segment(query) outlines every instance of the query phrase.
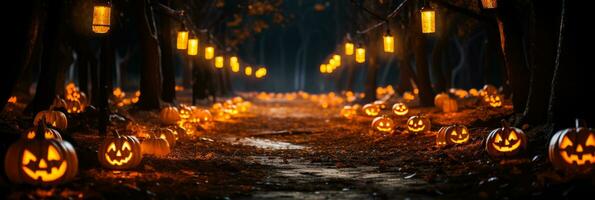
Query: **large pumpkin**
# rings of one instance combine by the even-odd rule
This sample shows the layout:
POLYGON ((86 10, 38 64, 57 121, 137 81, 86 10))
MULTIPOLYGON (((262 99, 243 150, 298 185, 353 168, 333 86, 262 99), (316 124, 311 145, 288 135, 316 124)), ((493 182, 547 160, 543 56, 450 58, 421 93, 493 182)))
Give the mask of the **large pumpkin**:
POLYGON ((394 125, 395 127, 394 121, 390 118, 386 116, 382 115, 384 116, 377 117, 373 120, 371 124, 372 128, 376 131, 387 133, 391 133, 394 132, 394 125))
POLYGON ((442 145, 463 144, 468 142, 470 137, 469 130, 463 125, 454 125, 450 126, 442 127, 438 132, 436 136, 436 144, 440 146, 442 145))
POLYGON ((410 132, 418 134, 417 133, 425 132, 431 130, 431 123, 429 119, 423 115, 419 114, 421 115, 415 115, 410 117, 407 121, 407 127, 410 132))
POLYGON ((4 163, 6 174, 11 181, 17 183, 26 183, 34 185, 53 185, 63 183, 74 178, 77 173, 78 167, 78 161, 76 153, 72 145, 66 141, 55 139, 46 139, 43 126, 39 126, 34 139, 21 139, 10 146, 6 154, 4 163))
POLYGON ((551 139, 549 143, 548 153, 549 159, 556 169, 573 173, 586 174, 592 171, 595 167, 595 130, 588 128, 585 126, 580 126, 578 118, 577 120, 575 128, 564 129, 557 132, 551 139))
POLYGON ((444 113, 457 112, 458 108, 458 104, 456 100, 452 98, 448 98, 444 99, 440 106, 442 110, 444 113))
POLYGON ((176 124, 181 118, 180 119, 180 114, 177 108, 172 106, 168 106, 163 108, 160 113, 160 117, 161 121, 165 124, 171 125, 172 124, 176 124))
POLYGON ((34 125, 38 125, 42 118, 44 118, 46 123, 57 129, 64 130, 66 129, 68 125, 67 118, 65 114, 59 111, 55 111, 51 109, 45 111, 41 111, 37 113, 34 119, 34 125))
POLYGON ((116 131, 113 132, 113 137, 107 137, 100 145, 98 151, 98 158, 101 165, 106 168, 110 169, 121 170, 130 169, 136 167, 142 161, 141 146, 139 140, 134 136, 122 136, 116 131))
POLYGON ((527 139, 525 134, 520 128, 510 127, 508 123, 502 120, 502 127, 492 130, 486 139, 486 150, 489 155, 496 158, 503 157, 511 157, 515 156, 521 152, 526 148, 527 139))

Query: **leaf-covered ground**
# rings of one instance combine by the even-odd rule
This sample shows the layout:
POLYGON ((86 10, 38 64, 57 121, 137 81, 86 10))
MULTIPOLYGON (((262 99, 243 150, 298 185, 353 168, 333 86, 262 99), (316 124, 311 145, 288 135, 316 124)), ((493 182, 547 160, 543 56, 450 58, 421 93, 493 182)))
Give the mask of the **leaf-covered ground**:
MULTIPOLYGON (((254 104, 250 111, 239 115, 228 121, 216 122, 214 126, 198 132, 192 137, 181 139, 167 157, 145 157, 138 168, 127 171, 114 171, 101 168, 97 162, 96 151, 101 138, 94 129, 92 116, 70 116, 71 129, 62 134, 75 145, 80 159, 79 174, 74 181, 60 186, 42 188, 9 184, 3 174, 0 179, 0 198, 18 199, 39 198, 159 199, 200 198, 309 199, 360 199, 375 198, 400 199, 409 197, 415 199, 436 198, 440 199, 481 198, 495 199, 512 198, 570 198, 593 189, 593 178, 568 180, 561 174, 554 171, 548 162, 544 142, 537 139, 530 139, 530 150, 516 160, 496 161, 489 158, 484 151, 483 141, 490 130, 499 126, 500 120, 510 117, 512 113, 509 103, 501 109, 490 109, 472 104, 467 105, 457 113, 443 114, 435 108, 411 108, 410 114, 422 112, 431 118, 433 131, 423 134, 415 135, 405 132, 405 117, 394 117, 399 127, 394 134, 384 135, 370 131, 371 118, 359 116, 351 120, 340 117, 338 106, 324 109, 308 100, 279 100, 263 101, 251 99, 254 104), (467 125, 471 132, 471 143, 463 145, 440 148, 435 146, 435 133, 441 126, 455 123, 467 125)), ((13 106, 2 111, 0 132, 7 138, 0 146, 2 151, 17 137, 16 133, 30 127, 31 118, 20 114, 22 106, 13 106)), ((138 126, 153 128, 159 124, 157 112, 120 110, 120 114, 138 126)), ((530 138, 541 138, 539 128, 527 133, 530 138)), ((125 127, 126 122, 118 123, 113 125, 125 127)))

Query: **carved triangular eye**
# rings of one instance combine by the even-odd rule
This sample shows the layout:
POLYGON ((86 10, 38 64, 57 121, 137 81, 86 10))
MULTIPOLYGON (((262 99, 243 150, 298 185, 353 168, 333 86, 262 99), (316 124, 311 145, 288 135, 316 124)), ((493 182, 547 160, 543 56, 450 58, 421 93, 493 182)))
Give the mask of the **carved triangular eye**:
POLYGON ((129 143, 126 141, 125 141, 122 147, 122 151, 129 150, 127 151, 131 151, 131 147, 129 143))
POLYGON ((55 138, 53 133, 49 130, 46 130, 44 135, 45 139, 53 139, 55 138))
POLYGON ((494 142, 497 143, 503 142, 502 141, 502 139, 500 135, 498 134, 496 134, 494 142))
POLYGON ((453 136, 457 136, 457 132, 456 131, 452 131, 451 134, 453 136))
POLYGON ((560 148, 564 149, 568 147, 568 146, 572 146, 574 145, 572 141, 566 136, 564 136, 561 143, 560 144, 560 148))
POLYGON ((421 125, 419 126, 423 125, 423 121, 419 120, 421 121, 418 121, 418 125, 421 125))
POLYGON ((37 157, 32 153, 29 150, 25 149, 23 153, 22 162, 23 165, 28 165, 32 160, 33 162, 37 161, 37 157))
POLYGON ((107 152, 114 151, 116 151, 116 148, 115 143, 112 142, 109 146, 107 150, 107 152))
POLYGON ((514 141, 518 139, 517 134, 516 135, 515 131, 511 131, 509 135, 509 136, 508 140, 510 141, 514 141))
POLYGON ((413 120, 409 121, 409 125, 413 125, 415 123, 412 121, 413 120))
POLYGON ((60 154, 57 149, 53 146, 50 145, 48 148, 47 159, 49 161, 58 161, 62 160, 60 154))
POLYGON ((595 147, 595 136, 593 134, 589 134, 589 136, 586 141, 585 146, 588 146, 586 147, 590 146, 595 147))

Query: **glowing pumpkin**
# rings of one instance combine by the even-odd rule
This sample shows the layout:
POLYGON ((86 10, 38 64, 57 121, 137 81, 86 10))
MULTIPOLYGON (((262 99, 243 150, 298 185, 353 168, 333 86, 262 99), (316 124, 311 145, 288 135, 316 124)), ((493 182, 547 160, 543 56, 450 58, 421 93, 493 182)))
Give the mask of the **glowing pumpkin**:
POLYGON ((141 151, 143 155, 165 156, 170 153, 170 146, 168 143, 166 139, 156 137, 152 137, 146 139, 141 142, 141 151))
POLYGON ((371 125, 374 130, 386 133, 392 133, 394 130, 394 125, 395 127, 394 121, 390 118, 386 116, 379 116, 381 117, 377 117, 372 121, 371 125))
POLYGON ((458 104, 456 100, 451 98, 444 99, 441 105, 441 108, 444 113, 457 112, 458 108, 458 104))
POLYGON ((502 127, 492 130, 486 139, 486 150, 489 155, 496 158, 503 157, 511 157, 515 156, 521 152, 526 148, 527 139, 525 133, 520 129, 514 127, 510 127, 508 123, 502 120, 502 127))
POLYGON ((403 103, 402 103, 398 102, 400 103, 395 103, 392 108, 393 113, 398 116, 405 116, 409 111, 407 106, 403 103))
POLYGON ((595 167, 595 130, 585 127, 581 127, 578 119, 577 118, 575 128, 570 128, 561 130, 555 133, 553 137, 550 139, 548 151, 549 159, 556 169, 572 173, 583 174, 589 174, 595 167))
POLYGON ((434 99, 434 105, 437 107, 441 107, 443 102, 447 99, 451 98, 447 95, 449 94, 444 93, 440 93, 436 95, 434 99))
POLYGON ((55 139, 46 139, 43 126, 38 126, 38 130, 33 139, 22 139, 11 145, 7 151, 4 163, 6 174, 11 181, 15 183, 25 183, 35 185, 56 185, 73 179, 77 173, 78 169, 78 161, 76 153, 72 145, 66 141, 55 139))
POLYGON ((490 107, 497 108, 502 106, 502 97, 500 95, 496 94, 490 94, 492 95, 488 95, 484 96, 484 100, 490 107))
POLYGON ((454 125, 450 126, 442 127, 438 132, 436 136, 436 144, 440 146, 444 145, 461 144, 467 143, 469 141, 470 137, 469 131, 466 126, 460 125, 454 125))
POLYGON ((423 115, 419 114, 421 115, 415 115, 410 117, 407 121, 407 127, 409 131, 416 134, 419 133, 425 132, 431 130, 431 124, 429 119, 423 115))
POLYGON ((188 105, 181 104, 179 107, 179 114, 178 114, 180 118, 184 120, 190 118, 191 113, 192 111, 191 107, 187 106, 188 105))
POLYGON ((77 100, 67 100, 65 106, 66 110, 68 113, 75 114, 82 113, 85 109, 86 108, 84 104, 77 100))
POLYGON ((26 131, 22 138, 25 138, 31 140, 36 138, 38 133, 39 133, 43 134, 43 138, 46 139, 55 139, 62 140, 62 138, 60 134, 57 130, 50 128, 46 127, 47 122, 45 122, 45 118, 42 118, 36 126, 26 131))
POLYGON ((50 110, 42 111, 36 114, 33 124, 38 125, 42 118, 45 119, 45 123, 53 127, 61 130, 65 130, 68 126, 68 122, 67 118, 65 114, 59 111, 55 111, 51 109, 50 110))
POLYGON ((172 106, 167 106, 169 107, 164 107, 160 112, 160 120, 165 124, 175 124, 181 119, 180 117, 180 113, 177 108, 172 106))
POLYGON ((139 165, 142 159, 141 148, 140 142, 136 137, 132 136, 122 136, 116 131, 113 132, 114 137, 108 137, 99 145, 98 154, 98 159, 100 164, 104 167, 109 169, 122 170, 130 169, 135 167, 139 165))
POLYGON ((177 139, 176 133, 175 131, 168 128, 161 128, 163 129, 158 129, 156 132, 156 136, 160 138, 165 139, 168 143, 170 147, 171 147, 175 146, 177 139))
POLYGON ((374 104, 367 104, 362 107, 362 108, 364 112, 367 116, 371 116, 373 117, 378 115, 380 111, 380 107, 378 105, 374 104))
POLYGON ((205 109, 194 109, 192 113, 191 122, 198 123, 206 123, 212 121, 213 116, 212 118, 211 112, 205 109))
POLYGON ((341 109, 340 114, 340 115, 348 119, 352 119, 357 113, 356 109, 352 108, 354 107, 349 106, 345 106, 341 109))
POLYGON ((381 110, 383 110, 387 108, 386 103, 387 102, 383 101, 377 100, 379 101, 374 101, 373 104, 378 105, 381 110))

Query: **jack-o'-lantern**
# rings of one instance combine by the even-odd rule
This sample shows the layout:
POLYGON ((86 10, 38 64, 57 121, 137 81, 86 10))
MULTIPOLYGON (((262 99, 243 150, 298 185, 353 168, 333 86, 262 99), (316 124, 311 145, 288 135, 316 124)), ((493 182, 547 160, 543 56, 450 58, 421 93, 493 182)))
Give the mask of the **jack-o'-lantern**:
POLYGON ((408 114, 409 110, 407 106, 403 103, 397 102, 399 103, 395 103, 392 108, 394 114, 398 116, 404 116, 408 114))
POLYGON ((383 110, 387 108, 386 103, 387 102, 383 101, 377 100, 379 101, 374 101, 373 104, 378 105, 381 110, 383 110))
POLYGON ((182 119, 188 119, 190 116, 192 111, 191 107, 183 104, 182 103, 179 107, 179 117, 182 119))
POLYGON ((341 109, 340 114, 340 115, 348 119, 352 119, 357 113, 357 112, 353 107, 349 106, 345 106, 341 109))
POLYGON ((198 123, 207 123, 211 121, 212 121, 213 118, 211 114, 212 113, 205 109, 200 109, 196 108, 198 109, 193 110, 191 120, 191 122, 198 123))
POLYGON ((386 116, 382 115, 384 116, 377 117, 372 121, 371 125, 374 130, 386 133, 392 133, 394 130, 394 125, 395 127, 394 121, 390 118, 386 116))
POLYGON ((34 119, 34 125, 38 125, 42 118, 45 119, 45 123, 55 128, 62 130, 66 129, 68 125, 67 118, 65 114, 59 111, 55 111, 50 108, 50 110, 42 111, 36 114, 35 118, 34 119))
POLYGON ((441 108, 444 113, 456 112, 458 109, 458 104, 456 100, 451 98, 448 98, 444 99, 440 106, 441 108))
POLYGON ((466 126, 460 125, 454 125, 450 126, 442 127, 438 132, 436 136, 436 144, 440 146, 442 145, 461 144, 467 143, 469 141, 470 137, 469 131, 466 126))
POLYGON ((170 106, 166 106, 168 107, 164 107, 160 112, 160 120, 165 124, 176 124, 180 119, 180 113, 176 107, 170 106))
POLYGON ((116 131, 113 132, 113 137, 107 137, 100 145, 98 151, 98 155, 99 163, 104 167, 110 169, 121 170, 130 169, 139 165, 142 159, 141 146, 139 140, 133 136, 122 136, 116 131))
POLYGON ((493 95, 488 95, 484 96, 484 100, 490 107, 497 108, 502 106, 502 97, 500 95, 496 94, 491 94, 493 95))
POLYGON ((512 157, 516 155, 525 149, 527 141, 525 133, 521 129, 513 127, 510 127, 506 121, 502 121, 502 127, 492 130, 486 139, 486 150, 489 155, 493 157, 512 157))
POLYGON ((232 116, 237 115, 239 112, 236 106, 231 104, 229 104, 225 106, 224 107, 223 111, 231 115, 232 116))
POLYGON ((180 128, 176 130, 182 129, 185 134, 181 134, 184 136, 189 136, 194 135, 197 129, 196 125, 194 123, 187 121, 183 120, 178 122, 177 127, 180 128))
POLYGON ((85 109, 85 105, 80 102, 81 101, 75 100, 67 100, 65 106, 67 112, 71 114, 75 114, 82 113, 85 109))
POLYGON ((53 185, 62 183, 73 179, 77 172, 78 168, 78 161, 76 153, 72 145, 66 141, 55 139, 46 139, 44 131, 44 125, 38 126, 38 130, 33 139, 20 139, 9 147, 4 162, 6 174, 11 181, 17 183, 26 183, 34 185, 53 185))
POLYGON ((378 115, 380 111, 380 107, 378 105, 374 104, 365 104, 362 108, 364 112, 367 116, 371 116, 373 117, 378 115))
POLYGON ((420 133, 425 132, 431 130, 431 124, 429 119, 425 116, 421 114, 417 115, 415 115, 410 117, 407 121, 407 127, 410 132, 415 133, 420 133))
POLYGON ((556 169, 572 173, 587 174, 595 168, 595 130, 589 128, 585 125, 581 126, 577 118, 575 128, 564 129, 557 132, 551 139, 549 143, 548 153, 549 159, 556 169))
POLYGON ((161 138, 157 137, 151 137, 146 139, 141 142, 141 151, 143 155, 147 155, 164 156, 170 153, 170 146, 166 139, 161 138))
POLYGON ((170 148, 176 145, 177 137, 175 131, 168 128, 161 128, 163 129, 158 129, 156 132, 156 136, 160 138, 165 139, 168 143, 170 147, 170 148))
POLYGON ((437 107, 441 107, 443 102, 445 102, 443 101, 450 98, 447 93, 440 93, 436 95, 434 99, 434 105, 437 107))
POLYGON ((57 130, 50 128, 46 127, 47 122, 45 122, 45 118, 41 118, 39 122, 40 123, 35 124, 35 126, 24 133, 23 138, 25 138, 31 140, 36 138, 38 133, 42 133, 44 139, 55 139, 62 140, 62 138, 60 134, 57 130))

